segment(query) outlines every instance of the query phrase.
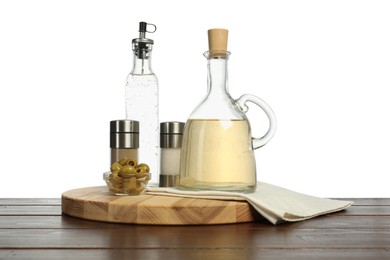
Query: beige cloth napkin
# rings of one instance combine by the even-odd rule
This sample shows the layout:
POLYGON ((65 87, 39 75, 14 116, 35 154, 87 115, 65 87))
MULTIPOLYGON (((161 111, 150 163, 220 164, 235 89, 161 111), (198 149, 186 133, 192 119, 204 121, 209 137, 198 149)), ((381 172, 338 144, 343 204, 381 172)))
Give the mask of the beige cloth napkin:
POLYGON ((263 216, 275 225, 287 221, 291 222, 309 219, 317 216, 342 210, 347 208, 354 203, 350 201, 346 201, 320 198, 299 193, 273 185, 261 182, 258 182, 256 191, 250 194, 246 194, 234 192, 206 191, 186 191, 175 188, 163 188, 147 187, 146 194, 186 197, 207 199, 230 200, 247 201, 263 216))

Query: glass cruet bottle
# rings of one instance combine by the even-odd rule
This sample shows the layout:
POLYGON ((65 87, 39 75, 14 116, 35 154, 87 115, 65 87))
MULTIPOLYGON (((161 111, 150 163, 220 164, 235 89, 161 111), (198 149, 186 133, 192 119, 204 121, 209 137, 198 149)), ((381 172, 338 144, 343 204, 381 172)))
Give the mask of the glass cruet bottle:
POLYGON ((276 121, 273 111, 263 100, 255 96, 246 94, 235 100, 231 97, 228 91, 228 74, 227 65, 230 54, 227 50, 227 39, 228 31, 224 29, 210 29, 208 33, 209 43, 209 51, 203 53, 208 62, 208 76, 207 80, 208 92, 206 97, 193 111, 186 122, 183 137, 180 176, 180 189, 197 190, 209 190, 232 191, 247 193, 255 192, 256 187, 256 164, 253 150, 262 147, 272 138, 276 129, 276 121), (248 101, 258 105, 264 110, 270 122, 268 131, 262 138, 252 138, 250 123, 245 114, 248 109, 246 104, 248 101))
POLYGON ((158 81, 157 77, 152 70, 151 62, 154 40, 146 38, 146 33, 152 33, 156 31, 156 26, 145 22, 139 22, 139 37, 132 40, 133 58, 133 66, 132 71, 128 74, 126 82, 125 91, 126 119, 139 121, 139 161, 148 164, 152 173, 151 182, 157 183, 159 174, 159 118, 158 81))

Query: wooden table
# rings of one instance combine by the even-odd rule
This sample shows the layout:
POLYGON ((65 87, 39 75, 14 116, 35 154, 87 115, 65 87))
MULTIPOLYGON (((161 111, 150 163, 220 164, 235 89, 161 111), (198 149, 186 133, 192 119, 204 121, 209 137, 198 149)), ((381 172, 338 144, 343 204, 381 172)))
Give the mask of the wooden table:
POLYGON ((355 201, 354 205, 347 210, 297 223, 288 223, 276 226, 271 225, 265 220, 255 223, 197 226, 154 226, 107 223, 83 220, 61 214, 61 199, 0 199, 0 259, 145 259, 261 259, 390 259, 390 199, 347 199, 355 201))

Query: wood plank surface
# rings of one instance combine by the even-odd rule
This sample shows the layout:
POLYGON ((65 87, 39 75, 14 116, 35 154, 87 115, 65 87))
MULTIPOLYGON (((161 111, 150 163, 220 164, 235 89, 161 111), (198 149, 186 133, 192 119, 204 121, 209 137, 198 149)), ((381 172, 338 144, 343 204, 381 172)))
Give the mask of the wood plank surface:
POLYGON ((59 205, 47 205, 49 206, 41 205, 37 206, 33 205, 32 206, 28 205, 28 213, 26 210, 26 206, 23 206, 19 205, 15 206, 9 205, 11 206, 0 206, 0 216, 8 216, 29 215, 33 216, 34 215, 44 215, 48 216, 53 215, 61 215, 61 206, 59 205))
MULTIPOLYGON (((76 228, 81 229, 131 229, 135 227, 133 225, 85 220, 64 215, 62 216, 33 216, 14 216, 11 218, 8 216, 0 216, 0 229, 72 229, 76 228)), ((292 223, 287 223, 276 226, 274 228, 279 230, 292 228, 297 229, 349 229, 352 227, 356 229, 390 229, 390 220, 388 216, 366 216, 363 218, 360 216, 341 216, 336 213, 330 215, 317 217, 308 221, 304 221, 292 223)), ((264 219, 253 224, 252 229, 269 229, 273 227, 268 221, 264 219)))
POLYGON ((61 230, 55 229, 24 229, 0 230, 0 248, 13 249, 46 248, 74 248, 118 248, 133 249, 141 247, 145 249, 163 248, 190 249, 194 247, 203 249, 258 248, 268 249, 283 248, 287 249, 304 248, 340 249, 345 248, 375 248, 390 249, 390 230, 350 230, 346 231, 342 229, 281 229, 253 229, 247 226, 225 226, 219 224, 219 228, 214 227, 211 232, 207 226, 175 226, 168 229, 163 226, 155 226, 160 228, 140 227, 121 229, 65 229, 61 230))
MULTIPOLYGON (((390 199, 388 198, 339 198, 341 200, 354 201, 354 206, 390 206, 390 199)), ((336 199, 338 199, 337 198, 333 198, 336 199)))
POLYGON ((325 260, 334 259, 346 260, 355 259, 376 259, 374 260, 388 259, 389 252, 381 249, 354 249, 350 250, 340 249, 315 249, 295 250, 273 249, 275 250, 263 249, 244 250, 230 249, 211 249, 193 250, 179 249, 175 250, 155 249, 151 251, 142 249, 107 249, 63 250, 0 250, 0 259, 13 259, 28 260, 32 259, 49 260, 55 259, 70 260, 81 259, 86 260, 109 259, 145 259, 150 260, 173 259, 181 259, 190 260, 195 259, 210 260, 220 260, 235 259, 239 260, 246 259, 272 259, 281 260, 298 259, 302 260, 313 259, 325 260))
POLYGON ((374 199, 349 199, 356 202, 352 207, 346 210, 300 222, 283 224, 274 226, 262 218, 256 222, 218 225, 138 225, 87 220, 59 214, 59 200, 31 199, 0 199, 0 259, 168 259, 311 259, 390 259, 390 199, 374 199))
MULTIPOLYGON (((43 215, 50 216, 61 215, 61 205, 55 206, 51 205, 45 206, 44 205, 38 206, 29 206, 27 209, 26 206, 14 206, 0 206, 0 216, 26 215, 36 216, 43 215)), ((335 213, 334 214, 345 216, 364 216, 368 215, 385 216, 390 216, 390 206, 378 206, 374 208, 370 206, 354 206, 346 210, 335 213)), ((70 215, 83 218, 78 214, 83 214, 81 208, 74 208, 69 210, 74 211, 74 212, 68 215, 70 215)), ((256 222, 262 217, 254 213, 252 213, 257 215, 256 218, 256 222)), ((245 222, 251 222, 249 220, 245 222)))
POLYGON ((127 196, 117 196, 110 194, 105 186, 100 187, 90 187, 71 190, 62 194, 62 212, 68 215, 85 219, 112 222, 140 224, 171 225, 218 224, 235 223, 252 222, 261 217, 247 202, 218 200, 186 198, 178 197, 149 195, 127 196))
POLYGON ((0 198, 0 205, 17 205, 21 206, 32 205, 38 206, 36 205, 42 205, 47 206, 52 205, 61 205, 61 199, 59 198, 0 198))
MULTIPOLYGON (((0 205, 55 205, 61 205, 61 198, 0 198, 0 205)), ((387 198, 334 198, 332 199, 337 199, 349 201, 354 201, 354 206, 390 206, 390 200, 387 198)))
MULTIPOLYGON (((22 215, 38 216, 42 215, 51 216, 61 215, 61 206, 32 206, 28 208, 24 206, 0 206, 0 216, 24 216, 22 215)), ((368 215, 383 216, 390 216, 390 206, 379 206, 375 208, 368 206, 358 206, 360 207, 355 206, 348 209, 344 211, 333 213, 333 215, 346 216, 364 216, 368 215)), ((258 221, 262 217, 258 216, 259 219, 255 220, 258 221)))
POLYGON ((239 260, 248 259, 263 259, 286 260, 294 259, 305 260, 313 260, 311 259, 326 260, 334 259, 341 260, 362 259, 385 260, 389 258, 389 251, 384 249, 306 249, 302 250, 276 249, 250 249, 238 250, 234 248, 232 249, 177 249, 173 250, 159 249, 148 250, 142 249, 87 249, 83 250, 59 249, 49 250, 51 249, 17 250, 0 250, 0 259, 11 259, 28 260, 32 259, 47 260, 54 260, 58 259, 65 260, 75 260, 81 259, 86 260, 109 259, 136 259, 159 260, 163 259, 208 260, 226 260, 235 259, 239 260))

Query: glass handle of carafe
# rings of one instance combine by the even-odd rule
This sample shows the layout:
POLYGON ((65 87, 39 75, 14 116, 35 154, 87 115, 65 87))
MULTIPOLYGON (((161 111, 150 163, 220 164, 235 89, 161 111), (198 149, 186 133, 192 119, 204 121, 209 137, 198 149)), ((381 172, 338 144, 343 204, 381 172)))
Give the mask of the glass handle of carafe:
POLYGON ((271 140, 275 133, 276 129, 276 118, 274 113, 268 104, 266 103, 261 99, 253 95, 247 94, 243 94, 240 98, 236 100, 236 102, 244 113, 246 113, 249 109, 247 105, 246 104, 248 101, 253 103, 259 106, 266 114, 269 120, 269 128, 265 135, 259 138, 253 138, 252 136, 252 141, 253 149, 257 149, 263 146, 271 140))

